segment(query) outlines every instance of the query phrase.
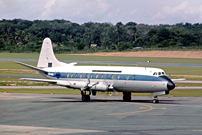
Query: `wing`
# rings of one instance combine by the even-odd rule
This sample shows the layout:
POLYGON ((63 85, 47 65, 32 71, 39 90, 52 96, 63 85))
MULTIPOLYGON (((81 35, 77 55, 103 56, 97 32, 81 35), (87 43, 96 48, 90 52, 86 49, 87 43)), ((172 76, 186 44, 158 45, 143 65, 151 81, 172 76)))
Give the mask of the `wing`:
POLYGON ((174 82, 181 81, 185 81, 187 79, 170 79, 174 82))
POLYGON ((68 87, 70 86, 70 82, 62 80, 58 80, 46 79, 42 79, 28 78, 21 78, 21 80, 35 81, 40 82, 45 82, 57 85, 68 87))

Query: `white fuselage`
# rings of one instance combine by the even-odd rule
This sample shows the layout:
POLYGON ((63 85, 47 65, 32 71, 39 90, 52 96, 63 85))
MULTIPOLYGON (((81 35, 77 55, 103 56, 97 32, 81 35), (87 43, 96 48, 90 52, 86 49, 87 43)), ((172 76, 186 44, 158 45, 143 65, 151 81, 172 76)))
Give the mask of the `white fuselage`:
POLYGON ((88 77, 90 79, 90 83, 93 84, 97 82, 98 82, 98 84, 92 87, 91 90, 102 91, 106 91, 112 89, 116 91, 125 92, 141 92, 139 93, 149 92, 168 91, 167 84, 169 80, 162 78, 162 76, 166 77, 165 72, 161 69, 155 68, 139 67, 135 67, 105 66, 59 66, 61 67, 44 68, 43 70, 47 71, 46 75, 42 74, 45 76, 50 79, 55 79, 68 81, 70 85, 68 86, 69 88, 80 89, 84 87, 88 81, 88 77))

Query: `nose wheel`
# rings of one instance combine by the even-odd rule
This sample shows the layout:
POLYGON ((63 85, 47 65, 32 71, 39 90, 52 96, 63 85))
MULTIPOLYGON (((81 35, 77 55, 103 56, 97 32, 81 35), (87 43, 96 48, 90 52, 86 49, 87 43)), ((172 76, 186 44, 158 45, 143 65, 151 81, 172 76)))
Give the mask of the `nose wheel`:
POLYGON ((152 102, 155 103, 153 104, 159 103, 158 97, 156 96, 154 96, 154 98, 152 102))

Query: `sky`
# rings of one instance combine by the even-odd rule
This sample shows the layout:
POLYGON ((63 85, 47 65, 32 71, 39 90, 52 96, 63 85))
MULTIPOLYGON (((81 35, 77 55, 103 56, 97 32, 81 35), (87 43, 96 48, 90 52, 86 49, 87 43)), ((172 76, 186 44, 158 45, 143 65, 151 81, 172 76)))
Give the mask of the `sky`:
POLYGON ((14 19, 39 20, 47 20, 62 19, 81 24, 88 22, 99 22, 97 23, 109 22, 115 24, 118 22, 122 22, 124 24, 131 21, 140 24, 140 23, 152 25, 167 24, 186 23, 186 22, 194 24, 195 23, 202 23, 202 0, 0 0, 0 20, 5 19, 14 19))

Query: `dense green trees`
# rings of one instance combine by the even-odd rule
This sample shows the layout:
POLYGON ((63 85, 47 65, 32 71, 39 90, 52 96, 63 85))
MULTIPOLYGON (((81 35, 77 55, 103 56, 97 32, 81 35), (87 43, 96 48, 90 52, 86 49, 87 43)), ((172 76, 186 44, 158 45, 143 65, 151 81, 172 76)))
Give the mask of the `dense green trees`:
POLYGON ((82 24, 73 23, 69 21, 63 20, 54 20, 50 21, 46 20, 36 20, 32 21, 19 19, 9 20, 2 19, 4 20, 0 20, 0 51, 19 52, 39 52, 40 50, 41 44, 44 38, 50 37, 53 43, 54 51, 59 52, 71 51, 74 52, 79 50, 88 51, 100 50, 104 51, 117 50, 124 50, 131 49, 135 47, 152 48, 168 48, 197 47, 202 47, 202 24, 178 23, 174 25, 154 25, 138 24, 134 22, 129 22, 124 25, 120 22, 114 25, 110 23, 99 23, 89 22, 82 24), (97 48, 91 48, 91 44, 97 44, 97 48))

